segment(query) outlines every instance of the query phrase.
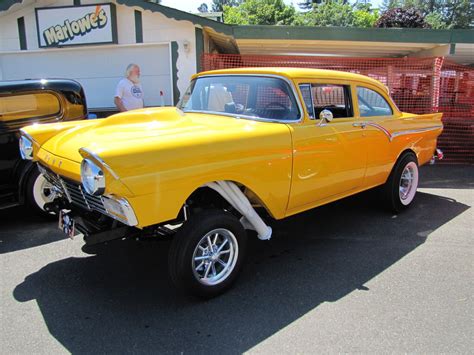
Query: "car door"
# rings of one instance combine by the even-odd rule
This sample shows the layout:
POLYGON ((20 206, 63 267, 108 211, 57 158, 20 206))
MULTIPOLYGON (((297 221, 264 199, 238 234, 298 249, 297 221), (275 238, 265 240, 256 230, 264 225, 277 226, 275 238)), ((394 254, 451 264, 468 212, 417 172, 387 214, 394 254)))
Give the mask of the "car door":
POLYGON ((355 118, 352 98, 355 89, 346 82, 331 81, 327 82, 299 83, 299 89, 307 111, 305 119, 297 124, 290 125, 293 141, 293 164, 291 192, 288 205, 288 215, 313 207, 349 194, 362 186, 366 167, 367 149, 364 143, 364 131, 359 128, 360 121, 355 118), (330 123, 319 117, 323 110, 330 110, 334 118, 330 123))
POLYGON ((364 183, 365 187, 370 187, 383 184, 386 180, 396 159, 396 155, 399 150, 391 141, 391 132, 397 120, 398 111, 391 101, 387 93, 383 92, 379 89, 367 84, 362 85, 357 85, 355 89, 356 93, 356 115, 359 119, 361 123, 360 129, 363 130, 366 138, 367 156, 367 168, 364 183))

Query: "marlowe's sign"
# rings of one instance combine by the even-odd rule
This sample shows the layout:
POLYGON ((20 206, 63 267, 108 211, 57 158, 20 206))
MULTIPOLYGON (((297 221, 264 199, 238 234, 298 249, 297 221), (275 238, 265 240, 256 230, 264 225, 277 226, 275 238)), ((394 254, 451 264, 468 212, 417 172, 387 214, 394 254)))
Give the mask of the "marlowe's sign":
POLYGON ((86 44, 109 43, 116 43, 116 32, 115 11, 114 4, 99 4, 92 5, 69 7, 43 8, 36 9, 36 13, 38 37, 40 47, 51 47, 75 45, 86 44))

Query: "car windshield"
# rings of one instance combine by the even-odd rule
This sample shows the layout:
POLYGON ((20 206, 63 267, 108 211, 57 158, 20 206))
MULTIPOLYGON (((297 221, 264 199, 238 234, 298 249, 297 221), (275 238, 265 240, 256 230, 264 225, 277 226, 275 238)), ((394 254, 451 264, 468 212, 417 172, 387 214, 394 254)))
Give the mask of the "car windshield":
POLYGON ((286 81, 280 78, 260 76, 228 75, 224 76, 204 76, 193 80, 177 107, 185 112, 198 112, 228 114, 246 118, 290 121, 299 119, 300 114, 296 100, 290 87, 286 81))

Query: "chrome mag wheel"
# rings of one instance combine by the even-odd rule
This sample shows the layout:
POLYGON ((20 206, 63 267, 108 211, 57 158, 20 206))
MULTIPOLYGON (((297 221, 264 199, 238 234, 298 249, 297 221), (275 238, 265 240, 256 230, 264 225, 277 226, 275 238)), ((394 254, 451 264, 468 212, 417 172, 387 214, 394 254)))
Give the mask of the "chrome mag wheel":
POLYGON ((402 172, 399 184, 399 194, 400 202, 404 205, 409 205, 415 196, 418 184, 418 168, 416 162, 409 162, 405 167, 402 172))
POLYGON ((219 228, 211 231, 204 235, 198 243, 193 253, 192 266, 193 273, 197 280, 201 283, 209 286, 216 285, 227 279, 234 269, 238 258, 239 250, 237 240, 233 233, 227 229, 219 228))

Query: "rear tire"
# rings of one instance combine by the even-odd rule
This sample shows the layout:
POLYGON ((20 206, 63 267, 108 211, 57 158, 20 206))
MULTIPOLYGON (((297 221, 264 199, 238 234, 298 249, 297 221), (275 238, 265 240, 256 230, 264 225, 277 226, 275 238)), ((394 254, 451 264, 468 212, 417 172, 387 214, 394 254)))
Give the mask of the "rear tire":
POLYGON ((44 210, 44 206, 45 204, 53 201, 56 196, 51 184, 45 179, 36 166, 35 165, 27 178, 25 194, 27 207, 31 210, 36 214, 50 219, 56 218, 54 213, 51 213, 44 210))
POLYGON ((419 180, 419 172, 417 159, 414 153, 408 152, 399 158, 388 179, 384 186, 384 195, 387 207, 396 213, 398 213, 408 208, 413 202, 415 198, 419 180))
POLYGON ((194 215, 182 226, 173 239, 169 253, 168 261, 171 280, 177 288, 189 294, 202 298, 210 298, 220 295, 232 286, 238 276, 246 251, 247 235, 242 225, 236 217, 229 213, 219 210, 207 210, 194 215))

